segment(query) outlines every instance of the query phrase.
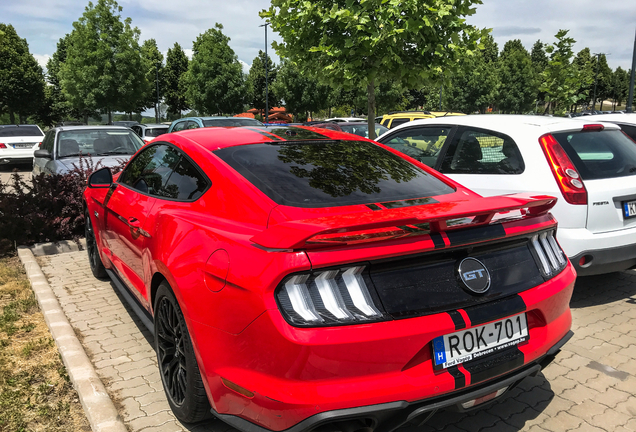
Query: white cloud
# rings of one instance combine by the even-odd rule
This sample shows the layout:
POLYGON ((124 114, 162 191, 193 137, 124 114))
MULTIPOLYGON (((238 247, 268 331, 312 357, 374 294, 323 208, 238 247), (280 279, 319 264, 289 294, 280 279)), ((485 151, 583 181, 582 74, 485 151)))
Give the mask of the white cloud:
POLYGON ((47 54, 42 55, 40 54, 33 54, 33 56, 39 64, 43 69, 45 72, 46 70, 46 65, 51 56, 47 54))
POLYGON ((252 66, 243 61, 239 59, 240 64, 241 63, 243 70, 244 73, 249 73, 249 71, 251 67, 252 66))

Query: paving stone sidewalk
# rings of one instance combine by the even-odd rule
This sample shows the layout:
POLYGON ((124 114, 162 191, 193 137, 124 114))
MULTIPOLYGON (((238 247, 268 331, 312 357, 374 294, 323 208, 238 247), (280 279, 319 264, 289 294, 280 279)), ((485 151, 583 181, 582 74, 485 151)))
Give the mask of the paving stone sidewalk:
MULTIPOLYGON (((402 428, 403 432, 456 431, 536 431, 636 431, 636 271, 627 272, 584 278, 578 281, 571 304, 574 318, 573 328, 575 335, 551 365, 535 378, 529 378, 487 408, 466 413, 439 411, 425 425, 402 428)), ((39 257, 38 261, 62 307, 130 431, 135 432, 209 431, 228 432, 235 430, 218 420, 193 426, 181 424, 171 413, 164 394, 150 335, 110 282, 97 280, 92 276, 85 251, 39 257)))

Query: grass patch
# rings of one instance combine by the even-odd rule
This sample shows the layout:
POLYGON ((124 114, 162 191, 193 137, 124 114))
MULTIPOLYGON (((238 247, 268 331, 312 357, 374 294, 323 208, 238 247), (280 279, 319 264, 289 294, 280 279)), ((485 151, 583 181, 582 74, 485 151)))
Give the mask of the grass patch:
POLYGON ((60 357, 54 342, 47 328, 21 264, 16 257, 0 259, 0 432, 8 431, 35 432, 90 431, 90 427, 60 357))

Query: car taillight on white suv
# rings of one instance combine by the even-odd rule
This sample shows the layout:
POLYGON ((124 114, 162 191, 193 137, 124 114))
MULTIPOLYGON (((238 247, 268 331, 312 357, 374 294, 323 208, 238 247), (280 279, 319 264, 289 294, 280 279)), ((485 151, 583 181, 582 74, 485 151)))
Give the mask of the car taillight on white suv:
POLYGON ((564 198, 568 203, 578 205, 587 205, 587 193, 581 177, 579 173, 565 151, 554 137, 550 134, 545 134, 539 138, 539 141, 562 194, 564 198))

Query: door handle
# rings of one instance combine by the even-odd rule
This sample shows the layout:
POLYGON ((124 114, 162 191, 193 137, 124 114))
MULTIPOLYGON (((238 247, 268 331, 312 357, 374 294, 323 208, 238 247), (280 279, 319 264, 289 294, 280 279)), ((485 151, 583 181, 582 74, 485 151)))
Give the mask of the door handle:
POLYGON ((133 217, 130 217, 127 222, 130 227, 135 229, 139 229, 140 227, 140 221, 137 219, 133 217))

